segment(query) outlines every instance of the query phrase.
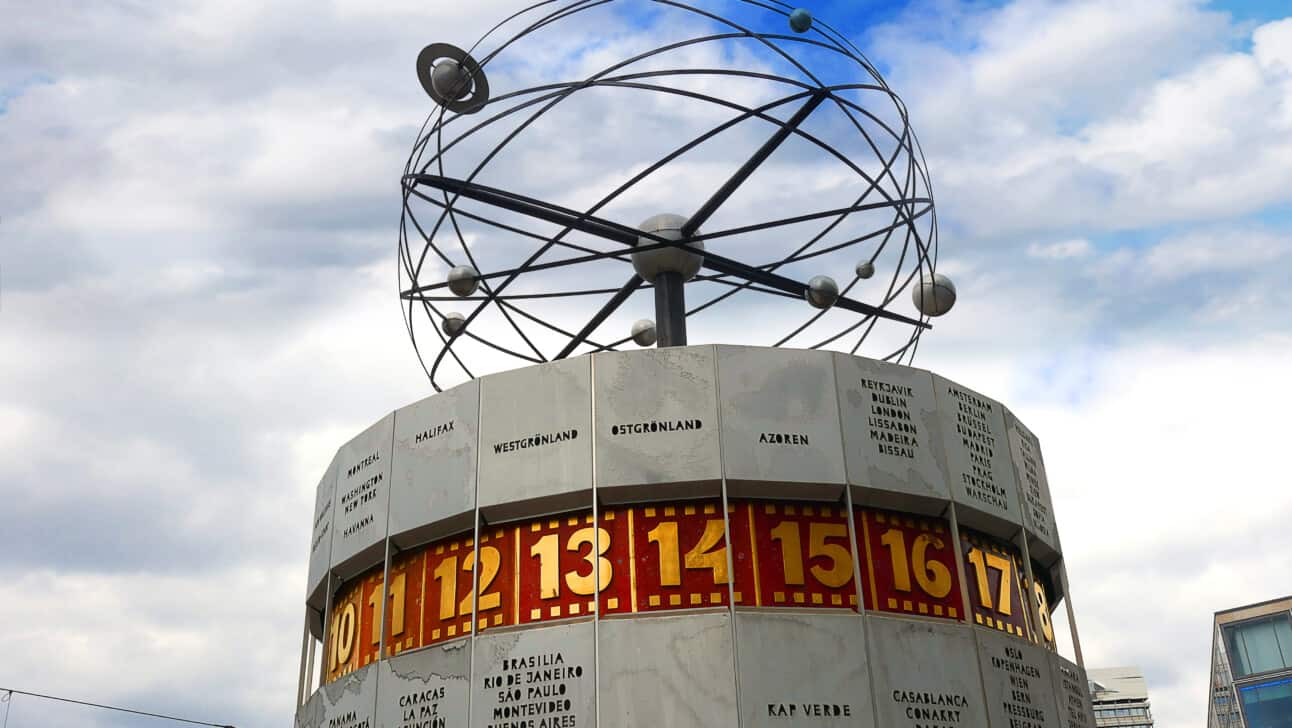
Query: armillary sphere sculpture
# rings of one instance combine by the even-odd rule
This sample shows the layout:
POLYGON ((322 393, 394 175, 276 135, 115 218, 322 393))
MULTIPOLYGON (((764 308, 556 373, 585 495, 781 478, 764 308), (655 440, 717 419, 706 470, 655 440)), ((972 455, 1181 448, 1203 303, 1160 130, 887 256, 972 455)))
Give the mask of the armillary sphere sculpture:
POLYGON ((403 210, 400 231, 400 294, 413 344, 435 389, 511 360, 536 363, 627 345, 684 346, 691 331, 728 342, 858 350, 863 342, 888 361, 911 361, 930 317, 946 313, 955 301, 955 286, 937 272, 937 225, 929 179, 904 105, 858 48, 809 12, 772 0, 739 0, 705 5, 667 0, 548 0, 521 10, 497 25, 467 51, 441 42, 426 47, 417 59, 418 78, 435 105, 419 134, 402 176, 403 210), (441 346, 429 363, 420 350, 428 323, 441 346))

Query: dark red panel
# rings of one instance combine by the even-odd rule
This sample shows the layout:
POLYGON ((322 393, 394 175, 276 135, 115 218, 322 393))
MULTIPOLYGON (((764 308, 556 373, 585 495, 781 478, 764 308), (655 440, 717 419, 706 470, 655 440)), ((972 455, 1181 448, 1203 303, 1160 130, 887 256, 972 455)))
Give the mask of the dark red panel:
POLYGON ((728 569, 724 518, 720 501, 699 501, 670 505, 635 506, 633 539, 637 611, 648 611, 723 606, 729 604, 728 569))
POLYGON ((949 523, 943 519, 909 515, 880 510, 856 509, 856 517, 866 548, 866 578, 869 583, 867 608, 879 611, 963 620, 965 615, 949 523))
POLYGON ((968 584, 970 607, 974 623, 1024 638, 1028 635, 1027 603, 1023 599, 1020 572, 1022 562, 1018 550, 1013 544, 962 528, 961 534, 965 573, 968 584))
MULTIPOLYGON (((741 551, 748 549, 754 583, 750 585, 757 606, 770 607, 827 608, 858 609, 858 599, 854 569, 855 556, 852 551, 846 509, 829 504, 758 501, 742 504, 740 509, 751 524, 752 540, 739 542, 741 551)), ((738 580, 738 584, 744 592, 746 582, 738 580)))

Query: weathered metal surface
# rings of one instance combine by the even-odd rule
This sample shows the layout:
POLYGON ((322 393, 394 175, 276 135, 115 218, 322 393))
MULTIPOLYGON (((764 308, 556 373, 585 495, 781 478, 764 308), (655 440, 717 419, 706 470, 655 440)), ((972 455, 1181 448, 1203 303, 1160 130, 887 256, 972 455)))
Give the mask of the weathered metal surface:
POLYGON ((376 728, 449 728, 467 725, 469 697, 470 657, 468 642, 458 642, 450 645, 438 646, 396 656, 380 663, 376 717, 376 728))
POLYGON ((1047 566, 1052 565, 1061 556, 1061 549, 1048 480, 1038 438, 1013 413, 1006 409, 1005 416, 1011 457, 1017 476, 1025 525, 1030 535, 1029 546, 1032 558, 1047 566))
POLYGON ((593 356, 595 415, 596 482, 600 498, 608 502, 719 495, 721 472, 714 349, 711 345, 599 354, 593 356))
POLYGON ((1060 728, 1094 728, 1095 722, 1087 675, 1080 667, 1057 654, 1051 654, 1049 658, 1058 711, 1060 728))
POLYGON ((384 540, 387 534, 387 520, 394 417, 392 413, 386 416, 342 447, 337 454, 337 473, 331 561, 333 570, 346 578, 362 571, 384 555, 384 540))
POLYGON ((581 728, 596 726, 594 642, 595 626, 590 620, 562 625, 492 634, 484 633, 475 639, 472 684, 471 725, 476 726, 542 725, 581 728))
POLYGON ((599 654, 598 681, 600 722, 607 726, 668 726, 672 728, 705 728, 737 725, 737 712, 730 614, 723 612, 647 618, 603 620, 599 624, 599 654))
POLYGON ((837 498, 847 480, 832 353, 825 352, 726 346, 717 346, 717 363, 721 403, 724 466, 730 495, 742 497, 837 498))
POLYGON ((1022 522, 1017 479, 1010 458, 1003 406, 994 400, 936 374, 933 378, 937 399, 937 418, 942 454, 941 460, 952 497, 961 507, 958 511, 960 522, 1000 537, 1012 537, 1022 522))
POLYGON ((925 371, 842 354, 834 354, 849 484, 854 485, 854 503, 939 515, 949 495, 936 432, 936 403, 931 375, 925 371))
POLYGON ((1046 728, 1059 725, 1049 655, 1047 651, 1001 633, 975 630, 988 714, 993 725, 1014 728, 1046 728))
POLYGON ((316 695, 320 700, 303 711, 301 724, 302 728, 373 728, 375 717, 375 704, 377 684, 377 665, 369 665, 323 686, 316 695))
POLYGON ((887 728, 920 728, 931 725, 961 728, 989 728, 974 636, 971 629, 960 625, 870 616, 867 620, 867 634, 878 725, 887 728))
POLYGON ((394 446, 391 485, 389 531, 396 545, 406 547, 471 528, 475 505, 476 459, 479 406, 479 381, 472 381, 395 411, 394 446))
POLYGON ((784 726, 819 726, 824 728, 869 727, 874 725, 861 617, 854 615, 822 615, 785 612, 763 614, 740 611, 736 616, 737 657, 740 704, 740 725, 744 728, 776 728, 784 726))
POLYGON ((591 505, 592 471, 592 446, 591 427, 592 405, 590 357, 580 357, 492 375, 481 379, 481 411, 478 504, 488 521, 500 521, 528 515, 553 513, 591 505))
POLYGON ((332 532, 337 463, 335 455, 327 470, 317 486, 314 513, 312 524, 306 603, 316 609, 324 609, 326 596, 325 589, 326 578, 331 562, 332 532))

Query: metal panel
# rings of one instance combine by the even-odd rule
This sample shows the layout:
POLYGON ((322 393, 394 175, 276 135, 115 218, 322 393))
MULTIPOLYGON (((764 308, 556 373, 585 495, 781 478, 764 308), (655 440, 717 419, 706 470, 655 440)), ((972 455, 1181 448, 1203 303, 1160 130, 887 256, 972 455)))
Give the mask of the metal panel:
POLYGON ((478 502, 487 519, 494 521, 590 506, 592 481, 591 392, 591 357, 578 357, 491 375, 481 380, 481 450, 479 459, 478 502))
POLYGON ((338 452, 332 552, 332 569, 344 578, 348 578, 380 561, 384 555, 384 540, 386 536, 394 415, 389 414, 346 444, 338 452))
POLYGON ((403 548, 471 528, 475 501, 476 455, 479 407, 479 382, 471 381, 396 411, 395 415, 389 532, 397 545, 403 548))
POLYGON ((879 726, 886 728, 918 728, 931 725, 961 728, 987 728, 988 722, 974 638, 970 627, 923 621, 867 616, 870 664, 879 726))
POLYGON ((823 616, 786 612, 782 613, 737 613, 737 622, 740 725, 744 728, 774 728, 782 726, 867 727, 874 726, 861 618, 855 615, 823 616))
POLYGON ((326 593, 325 584, 330 562, 332 543, 333 510, 337 467, 337 458, 335 454, 316 490, 316 499, 312 529, 306 599, 307 604, 319 610, 325 608, 326 593))
POLYGON ((667 726, 671 728, 706 728, 738 725, 730 615, 723 612, 677 616, 604 620, 600 622, 598 682, 601 722, 607 726, 667 726))
POLYGON ((564 625, 485 635, 476 638, 472 685, 472 726, 509 726, 513 725, 590 727, 596 725, 595 667, 594 658, 594 624, 590 621, 564 625))
POLYGON ((302 712, 301 728, 362 728, 373 725, 377 682, 376 665, 370 665, 321 687, 302 712), (315 704, 315 698, 320 698, 315 704))
POLYGON ((1095 723, 1087 676, 1080 667, 1057 654, 1050 654, 1049 657, 1058 708, 1060 728, 1094 728, 1095 723))
POLYGON ((854 485, 854 503, 936 515, 940 515, 949 496, 944 469, 937 460, 936 403, 931 375, 926 371, 835 353, 835 360, 849 484, 854 485))
POLYGON ((998 632, 976 630, 979 658, 983 677, 988 715, 993 725, 1015 728, 1046 728, 1059 725, 1048 652, 998 632))
POLYGON ((321 691, 316 691, 296 713, 294 724, 295 728, 314 728, 325 725, 323 710, 323 696, 321 691))
POLYGON ((716 348, 721 407, 724 464, 729 494, 739 497, 837 498, 847 481, 832 353, 827 352, 746 347, 720 346, 716 348))
POLYGON ((598 354, 593 357, 595 420, 596 481, 600 497, 613 503, 634 500, 719 495, 721 472, 714 349, 710 345, 598 354))
POLYGON ((1011 456, 1018 479, 1025 525, 1030 535, 1029 544, 1031 556, 1044 565, 1051 566, 1061 555, 1060 542, 1053 510, 1051 495, 1040 446, 1039 439, 1007 408, 1005 414, 1011 456))
POLYGON ((380 664, 376 715, 378 728, 444 728, 467 725, 469 690, 470 656, 466 642, 460 641, 451 645, 433 647, 383 660, 380 664))
POLYGON ((1000 403, 934 373, 933 378, 937 397, 940 452, 953 499, 963 508, 958 508, 959 522, 1001 537, 1011 538, 1017 532, 1022 516, 1018 501, 1018 485, 1010 459, 1003 407, 1000 403))

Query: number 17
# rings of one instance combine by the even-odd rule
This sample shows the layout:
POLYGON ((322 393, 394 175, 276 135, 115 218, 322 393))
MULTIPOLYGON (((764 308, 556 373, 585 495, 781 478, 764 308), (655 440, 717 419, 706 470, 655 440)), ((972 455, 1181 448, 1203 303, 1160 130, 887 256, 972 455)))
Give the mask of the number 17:
POLYGON ((1012 561, 1006 557, 993 553, 986 553, 976 546, 969 551, 968 559, 975 569, 980 604, 987 609, 995 609, 1000 613, 1007 616, 1012 614, 1010 585, 1012 578, 1012 561), (1001 572, 998 602, 998 606, 993 607, 990 591, 987 567, 995 569, 1001 572))

